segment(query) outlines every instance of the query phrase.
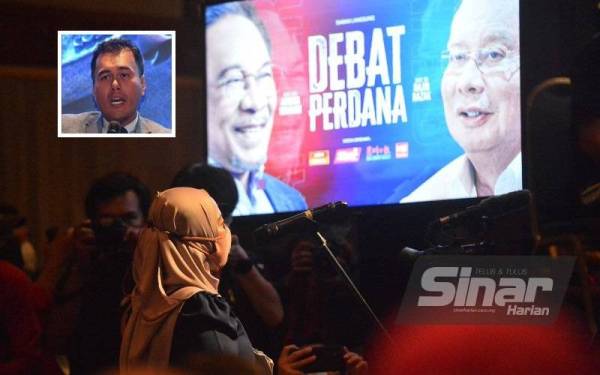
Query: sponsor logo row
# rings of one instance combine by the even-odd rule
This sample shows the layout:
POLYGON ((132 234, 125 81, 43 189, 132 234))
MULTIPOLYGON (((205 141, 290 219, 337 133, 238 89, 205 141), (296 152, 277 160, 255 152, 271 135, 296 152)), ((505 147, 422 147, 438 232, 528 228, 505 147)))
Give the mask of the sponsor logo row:
POLYGON ((409 142, 397 142, 391 147, 388 145, 370 145, 365 147, 359 146, 348 147, 331 150, 317 150, 309 151, 308 156, 308 166, 321 166, 333 164, 341 164, 358 163, 361 159, 364 150, 364 160, 368 162, 396 159, 404 159, 409 157, 409 142))

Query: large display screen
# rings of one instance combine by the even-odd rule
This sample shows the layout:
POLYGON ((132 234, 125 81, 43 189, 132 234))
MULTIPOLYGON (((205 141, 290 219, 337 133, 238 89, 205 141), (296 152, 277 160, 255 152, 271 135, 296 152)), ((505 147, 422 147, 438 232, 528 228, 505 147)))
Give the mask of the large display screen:
POLYGON ((235 215, 294 211, 340 200, 359 206, 464 198, 502 194, 522 188, 519 16, 518 0, 259 0, 210 4, 205 9, 208 163, 229 169, 236 178, 240 199, 235 215))

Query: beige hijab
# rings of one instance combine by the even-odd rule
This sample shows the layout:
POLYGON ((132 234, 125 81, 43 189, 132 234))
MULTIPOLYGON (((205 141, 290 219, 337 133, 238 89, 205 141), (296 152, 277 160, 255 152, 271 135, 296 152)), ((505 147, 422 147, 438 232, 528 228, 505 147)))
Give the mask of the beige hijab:
POLYGON ((130 314, 126 316, 120 355, 120 366, 123 371, 136 366, 167 367, 169 362, 173 333, 178 315, 185 301, 200 291, 217 294, 218 279, 212 275, 225 264, 231 245, 231 234, 224 222, 216 203, 206 191, 190 188, 173 188, 157 194, 150 209, 149 216, 149 227, 142 232, 135 251, 133 266, 133 275, 136 286, 130 296, 130 314))

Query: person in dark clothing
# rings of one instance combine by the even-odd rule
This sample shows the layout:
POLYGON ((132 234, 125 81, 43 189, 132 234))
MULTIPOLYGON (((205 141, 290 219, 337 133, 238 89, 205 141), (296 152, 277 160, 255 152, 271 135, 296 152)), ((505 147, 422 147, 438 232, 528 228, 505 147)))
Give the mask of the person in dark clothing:
POLYGON ((88 253, 89 265, 84 268, 85 278, 83 283, 81 307, 74 330, 70 353, 71 370, 72 374, 89 374, 107 368, 115 367, 118 363, 120 340, 121 312, 120 303, 132 287, 130 272, 133 253, 139 232, 145 223, 145 219, 150 201, 148 189, 136 178, 125 173, 117 172, 101 178, 91 186, 85 201, 86 213, 90 221, 79 227, 77 231, 78 243, 85 244, 80 251, 88 253))
POLYGON ((600 206, 600 68, 600 33, 578 54, 573 67, 571 80, 573 91, 572 103, 573 117, 573 127, 575 144, 577 169, 577 181, 579 196, 579 214, 585 216, 597 216, 600 206))
POLYGON ((0 260, 0 374, 39 374, 58 375, 62 374, 56 362, 43 346, 43 328, 41 316, 51 303, 51 296, 44 287, 49 284, 34 284, 23 271, 8 262, 0 260))
MULTIPOLYGON (((292 242, 290 258, 290 271, 284 278, 279 290, 285 307, 285 320, 281 327, 284 344, 309 345, 318 343, 328 345, 343 345, 354 351, 361 351, 365 343, 365 337, 368 330, 367 323, 369 319, 364 314, 336 269, 332 265, 325 252, 316 241, 302 239, 292 242)), ((332 225, 321 230, 328 230, 327 236, 330 247, 337 259, 347 272, 353 275, 355 271, 356 256, 351 243, 341 233, 340 226, 332 225)))
POLYGON ((254 359, 253 349, 242 325, 227 303, 218 293, 219 279, 215 276, 227 261, 231 242, 231 234, 214 200, 203 190, 181 187, 167 190, 157 195, 150 210, 149 227, 142 232, 134 257, 133 272, 135 287, 130 296, 130 310, 126 315, 120 355, 120 368, 126 370, 140 364, 156 367, 165 367, 169 365, 181 365, 195 353, 207 353, 235 355, 253 363, 254 359))
MULTIPOLYGON (((219 292, 232 307, 235 313, 243 323, 254 346, 264 351, 270 355, 274 355, 279 348, 275 346, 275 328, 279 326, 283 320, 283 308, 278 293, 271 283, 263 276, 264 270, 261 260, 254 254, 247 252, 240 243, 237 236, 232 234, 232 244, 227 265, 220 274, 219 292)), ((231 215, 237 204, 238 198, 237 189, 233 177, 230 172, 224 169, 200 163, 195 163, 181 169, 174 178, 171 187, 192 187, 198 189, 205 189, 216 202, 226 222, 230 224, 233 219, 231 215)))
MULTIPOLYGON (((177 187, 158 193, 151 206, 147 228, 142 231, 134 254, 133 275, 135 286, 128 299, 129 308, 124 315, 124 325, 120 356, 120 369, 124 372, 139 366, 148 366, 158 369, 174 366, 185 366, 199 356, 234 356, 255 367, 260 374, 273 374, 273 361, 261 352, 253 348, 243 326, 226 301, 218 294, 219 272, 227 262, 231 245, 231 234, 216 203, 205 190, 183 187, 177 187)), ((278 362, 280 375, 301 374, 299 368, 316 360, 311 347, 300 348, 290 345, 284 348, 278 362)), ((366 362, 355 353, 345 352, 343 359, 351 374, 365 374, 366 362)))

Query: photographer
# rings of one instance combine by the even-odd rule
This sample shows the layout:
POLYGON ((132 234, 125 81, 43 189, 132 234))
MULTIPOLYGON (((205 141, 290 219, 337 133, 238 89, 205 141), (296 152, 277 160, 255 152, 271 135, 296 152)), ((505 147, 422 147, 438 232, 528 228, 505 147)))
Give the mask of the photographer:
MULTIPOLYGON (((367 364, 356 352, 360 352, 367 328, 368 319, 363 314, 350 292, 325 252, 318 243, 305 237, 291 242, 290 271, 284 278, 281 293, 285 308, 285 318, 281 333, 285 346, 278 362, 279 373, 290 374, 309 373, 328 370, 328 371, 346 369, 351 374, 361 374, 366 370, 367 364)), ((352 273, 356 260, 352 245, 347 238, 350 224, 332 225, 324 227, 325 235, 334 254, 346 271, 352 273)))
POLYGON ((101 178, 93 183, 86 197, 85 203, 86 213, 89 219, 75 230, 75 245, 81 260, 80 271, 84 276, 81 296, 81 306, 72 339, 70 357, 72 374, 89 374, 104 368, 116 366, 118 362, 120 335, 121 300, 130 290, 133 284, 130 272, 133 253, 139 233, 145 224, 150 199, 148 190, 139 180, 128 174, 117 172, 101 178))

